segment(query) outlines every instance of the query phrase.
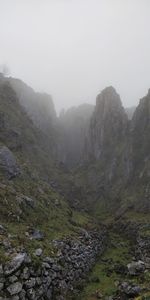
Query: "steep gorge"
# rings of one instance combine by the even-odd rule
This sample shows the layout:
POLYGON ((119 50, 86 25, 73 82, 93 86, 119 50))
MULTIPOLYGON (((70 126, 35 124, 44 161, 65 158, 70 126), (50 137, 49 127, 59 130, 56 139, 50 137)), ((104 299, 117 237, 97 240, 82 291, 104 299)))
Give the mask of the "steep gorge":
POLYGON ((68 288, 75 289, 79 293, 80 289, 75 278, 83 279, 84 285, 87 274, 95 262, 96 256, 104 250, 107 237, 105 230, 116 224, 116 220, 122 219, 125 225, 132 218, 138 223, 143 212, 147 217, 146 223, 140 221, 143 226, 149 226, 148 220, 150 207, 150 186, 149 182, 150 174, 150 91, 140 102, 134 113, 133 117, 130 121, 123 107, 119 96, 113 87, 107 87, 97 97, 95 107, 85 104, 80 107, 71 109, 58 118, 56 114, 52 100, 50 96, 36 93, 22 82, 12 78, 4 78, 1 74, 0 79, 0 203, 1 210, 0 215, 1 220, 0 229, 0 262, 5 264, 19 253, 31 257, 28 268, 28 262, 24 261, 23 266, 28 269, 28 275, 23 273, 22 264, 19 277, 17 270, 13 271, 16 278, 5 278, 2 266, 0 270, 0 285, 2 297, 10 295, 8 288, 12 285, 16 287, 16 282, 21 282, 24 291, 14 292, 14 296, 5 299, 21 300, 28 299, 67 299, 68 288), (40 272, 46 273, 38 273, 36 266, 40 266, 40 272), (87 264, 87 273, 83 270, 87 264), (53 245, 58 245, 58 252, 53 245), (103 232, 99 237, 99 229, 103 232), (95 251, 92 244, 96 245, 95 251), (81 255, 84 250, 86 255, 81 255), (61 295, 57 292, 61 289, 61 295))

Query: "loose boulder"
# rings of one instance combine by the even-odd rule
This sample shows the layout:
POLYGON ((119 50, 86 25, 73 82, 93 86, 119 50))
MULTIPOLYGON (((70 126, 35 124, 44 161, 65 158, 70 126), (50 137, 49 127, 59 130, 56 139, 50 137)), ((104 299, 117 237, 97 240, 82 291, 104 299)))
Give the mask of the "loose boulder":
POLYGON ((131 262, 131 263, 127 265, 128 271, 130 275, 136 275, 134 276, 141 274, 139 273, 143 273, 145 270, 145 263, 142 261, 140 260, 136 262, 131 262))

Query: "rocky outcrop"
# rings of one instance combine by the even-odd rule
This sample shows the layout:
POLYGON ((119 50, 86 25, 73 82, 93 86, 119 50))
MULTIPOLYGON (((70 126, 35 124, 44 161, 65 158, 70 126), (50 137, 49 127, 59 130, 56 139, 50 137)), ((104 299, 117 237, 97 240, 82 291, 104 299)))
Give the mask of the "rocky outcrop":
POLYGON ((125 137, 128 124, 127 116, 123 107, 119 96, 113 87, 108 87, 101 92, 97 97, 95 110, 90 123, 89 134, 87 138, 87 157, 90 159, 102 160, 106 157, 108 160, 110 156, 112 157, 115 155, 116 149, 123 141, 125 137))
MULTIPOLYGON (((147 96, 140 100, 140 102, 133 116, 133 118, 131 124, 132 147, 133 149, 133 160, 134 168, 136 172, 140 169, 146 174, 146 170, 149 177, 149 168, 146 167, 149 166, 150 158, 150 137, 149 133, 150 129, 150 91, 149 89, 147 96)), ((141 176, 142 178, 142 173, 141 176)))
POLYGON ((112 205, 115 206, 115 199, 119 197, 120 199, 124 197, 124 190, 126 190, 126 197, 128 193, 130 199, 131 193, 134 201, 137 197, 138 208, 140 205, 145 209, 150 209, 149 203, 150 191, 149 181, 150 173, 150 137, 149 133, 150 127, 150 91, 148 95, 142 99, 133 116, 132 120, 128 120, 126 112, 122 105, 120 98, 113 87, 108 87, 101 92, 101 94, 97 96, 95 110, 92 116, 88 130, 85 139, 85 145, 82 159, 84 162, 84 167, 81 172, 84 172, 85 175, 82 181, 87 188, 92 194, 94 199, 105 201, 105 200, 112 201, 112 205), (142 194, 142 200, 138 196, 142 194), (132 187, 134 184, 134 192, 132 187))
POLYGON ((20 170, 17 163, 15 158, 13 154, 6 146, 2 145, 0 147, 0 170, 10 179, 11 179, 19 175, 20 174, 20 170))
MULTIPOLYGON (((32 119, 25 110, 25 108, 20 104, 20 100, 17 96, 16 92, 12 87, 10 83, 10 79, 5 78, 5 79, 0 80, 0 144, 7 146, 7 154, 6 152, 6 148, 2 148, 1 158, 4 164, 4 154, 5 156, 5 165, 7 160, 7 167, 10 162, 10 155, 11 157, 11 163, 14 162, 14 157, 12 160, 12 155, 18 159, 18 162, 24 165, 24 167, 32 169, 32 174, 35 169, 42 175, 46 178, 51 171, 50 169, 52 168, 55 162, 56 157, 57 141, 57 136, 50 121, 49 125, 49 129, 45 132, 38 127, 33 123, 32 119), (9 154, 9 160, 7 159, 9 154)), ((41 118, 46 121, 46 117, 41 113, 41 118)), ((46 106, 44 109, 46 112, 46 106)), ((40 105, 45 105, 40 103, 40 105)), ((35 101, 34 104, 36 106, 35 101)))
MULTIPOLYGON (((97 256, 98 255, 102 254, 106 244, 106 234, 104 229, 102 232, 87 232, 85 231, 76 239, 53 240, 52 244, 55 250, 56 255, 53 257, 44 257, 41 250, 40 253, 40 260, 38 266, 34 266, 32 259, 25 252, 17 254, 10 262, 0 266, 0 299, 13 299, 24 300, 28 299, 32 300, 41 299, 49 299, 65 300, 68 293, 72 294, 76 291, 77 293, 77 286, 83 284, 88 273, 94 264, 97 256)), ((39 249, 37 249, 34 256, 39 256, 39 249)))
POLYGON ((9 81, 16 93, 20 103, 24 108, 25 110, 36 126, 46 133, 48 129, 49 133, 49 135, 56 125, 56 114, 52 98, 51 96, 45 93, 39 93, 35 92, 32 88, 26 85, 25 83, 18 79, 12 78, 10 76, 9 81))

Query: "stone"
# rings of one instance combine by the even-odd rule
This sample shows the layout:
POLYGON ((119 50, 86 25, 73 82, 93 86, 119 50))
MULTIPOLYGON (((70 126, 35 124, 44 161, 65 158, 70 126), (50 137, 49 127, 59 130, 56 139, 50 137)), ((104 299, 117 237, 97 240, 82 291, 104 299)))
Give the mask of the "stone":
POLYGON ((36 279, 34 278, 30 278, 29 280, 25 282, 25 285, 26 289, 30 289, 34 287, 36 283, 36 279))
POLYGON ((34 230, 31 236, 31 239, 39 240, 43 240, 44 238, 44 234, 39 230, 34 230))
POLYGON ((12 274, 20 268, 24 261, 26 256, 26 253, 20 253, 16 255, 13 259, 13 260, 6 264, 4 270, 5 275, 7 276, 12 274))
POLYGON ((0 235, 4 235, 6 232, 6 231, 5 227, 1 224, 0 225, 0 235))
POLYGON ((51 269, 51 267, 48 263, 44 262, 43 261, 42 266, 43 268, 47 269, 51 269))
POLYGON ((99 291, 101 290, 97 290, 95 294, 96 298, 98 299, 102 299, 103 296, 101 292, 99 291))
POLYGON ((26 280, 29 279, 30 275, 30 272, 28 267, 26 267, 23 269, 22 278, 26 280))
POLYGON ((16 282, 18 280, 17 276, 13 275, 14 276, 9 277, 9 282, 12 283, 16 282))
POLYGON ((15 296, 14 297, 13 295, 12 300, 19 300, 19 296, 17 295, 15 296))
POLYGON ((54 205, 58 207, 61 206, 61 204, 59 200, 57 199, 56 198, 54 203, 56 204, 54 205))
POLYGON ((7 289, 10 295, 12 296, 20 293, 22 289, 22 284, 20 282, 16 282, 14 283, 9 286, 8 287, 7 289))
POLYGON ((39 248, 37 249, 36 250, 34 254, 36 254, 34 255, 40 257, 42 255, 43 251, 41 248, 39 248))
POLYGON ((26 292, 23 288, 19 294, 20 300, 26 300, 25 295, 26 297, 26 292))
POLYGON ((137 285, 132 283, 124 282, 123 282, 120 287, 121 292, 122 292, 128 296, 130 297, 134 297, 139 296, 139 295, 141 292, 141 288, 137 285))
POLYGON ((130 275, 139 275, 139 274, 144 272, 145 270, 145 264, 144 262, 139 260, 138 262, 133 262, 127 265, 128 271, 130 275))
POLYGON ((35 200, 31 198, 24 195, 21 195, 16 198, 16 199, 21 206, 24 207, 28 207, 35 208, 36 204, 35 200))
POLYGON ((3 289, 4 285, 4 283, 0 283, 0 291, 3 289))
POLYGON ((32 288, 27 290, 27 295, 29 300, 37 300, 36 294, 34 289, 32 288))
POLYGON ((0 276, 4 274, 2 273, 4 273, 2 264, 0 264, 0 276))

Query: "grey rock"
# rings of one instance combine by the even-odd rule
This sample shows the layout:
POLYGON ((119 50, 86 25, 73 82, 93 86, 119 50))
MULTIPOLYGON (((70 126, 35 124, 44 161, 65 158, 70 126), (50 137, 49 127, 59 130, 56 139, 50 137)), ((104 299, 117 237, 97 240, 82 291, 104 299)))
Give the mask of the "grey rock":
POLYGON ((9 277, 9 282, 12 283, 16 282, 18 280, 17 276, 13 275, 14 276, 9 277))
POLYGON ((21 253, 19 254, 15 256, 17 257, 13 258, 13 260, 5 265, 4 272, 6 276, 10 275, 19 269, 23 263, 25 259, 26 255, 26 253, 21 253))
POLYGON ((3 267, 0 263, 0 276, 3 275, 4 271, 3 272, 3 267))
POLYGON ((19 294, 20 300, 26 300, 26 296, 25 298, 26 294, 26 292, 23 288, 19 294))
POLYGON ((12 296, 20 293, 22 289, 22 284, 20 282, 16 282, 12 284, 11 284, 7 289, 10 295, 12 296))
POLYGON ((4 283, 0 283, 0 291, 3 289, 4 285, 4 283))
POLYGON ((15 296, 14 297, 13 295, 12 300, 19 300, 19 296, 17 295, 15 296))
POLYGON ((51 269, 51 268, 50 264, 49 264, 45 262, 43 262, 42 265, 43 268, 47 269, 51 269))
POLYGON ((36 201, 33 199, 24 195, 21 195, 16 198, 16 199, 21 206, 24 207, 28 207, 35 208, 36 204, 36 201))
POLYGON ((15 158, 12 152, 5 146, 0 146, 0 167, 5 173, 9 179, 10 179, 19 175, 20 174, 20 170, 18 166, 15 158))
POLYGON ((128 269, 130 275, 139 275, 139 274, 144 272, 145 270, 145 263, 143 261, 139 261, 137 262, 133 262, 127 265, 128 269))
POLYGON ((138 296, 141 292, 141 288, 137 285, 132 283, 124 282, 123 282, 120 287, 121 292, 122 292, 128 296, 130 297, 134 297, 138 296))
POLYGON ((34 287, 36 283, 36 279, 34 278, 30 278, 29 280, 25 282, 25 285, 26 289, 30 289, 34 287))
POLYGON ((59 207, 60 205, 61 207, 61 204, 59 200, 57 199, 55 199, 55 206, 59 207))
POLYGON ((43 240, 44 239, 44 235, 41 231, 37 230, 36 230, 32 233, 31 238, 32 239, 39 240, 43 240))
POLYGON ((22 279, 26 279, 25 280, 29 279, 30 275, 30 272, 28 267, 26 267, 23 269, 22 278, 22 279))
POLYGON ((0 224, 0 234, 2 235, 6 233, 6 230, 4 226, 0 224))
POLYGON ((36 285, 40 286, 41 284, 42 286, 42 279, 40 277, 36 277, 36 285))
POLYGON ((37 248, 39 249, 36 249, 35 254, 35 256, 39 256, 38 257, 42 255, 43 251, 41 248, 37 248))
POLYGON ((34 289, 32 288, 27 290, 27 295, 29 300, 37 300, 36 294, 34 289))
POLYGON ((46 298, 47 300, 51 300, 52 298, 52 290, 50 289, 48 289, 46 293, 46 298))

